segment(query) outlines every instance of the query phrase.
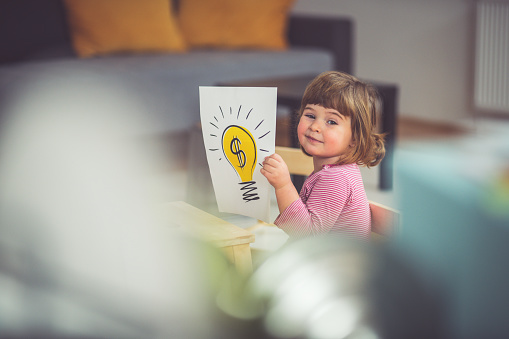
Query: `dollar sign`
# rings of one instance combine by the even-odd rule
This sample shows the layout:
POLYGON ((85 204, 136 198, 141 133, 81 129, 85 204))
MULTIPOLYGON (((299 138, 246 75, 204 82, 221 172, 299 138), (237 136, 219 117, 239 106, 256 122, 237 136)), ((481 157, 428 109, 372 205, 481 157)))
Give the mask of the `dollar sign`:
POLYGON ((240 144, 241 144, 240 140, 236 137, 234 137, 231 142, 230 146, 231 152, 237 156, 239 163, 239 167, 242 168, 246 165, 246 156, 244 152, 240 149, 240 144))

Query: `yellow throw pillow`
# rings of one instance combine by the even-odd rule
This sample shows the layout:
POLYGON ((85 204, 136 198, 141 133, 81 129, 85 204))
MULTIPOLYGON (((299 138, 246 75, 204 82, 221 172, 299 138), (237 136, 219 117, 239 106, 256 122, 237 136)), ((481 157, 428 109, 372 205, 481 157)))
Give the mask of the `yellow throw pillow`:
POLYGON ((294 1, 293 0, 180 0, 180 4, 178 17, 181 29, 186 41, 190 47, 252 48, 282 50, 287 48, 286 32, 288 13, 294 1))
POLYGON ((186 50, 187 46, 182 36, 172 11, 170 0, 65 0, 66 7, 72 42, 76 53, 81 57, 89 57, 94 55, 121 52, 182 52, 186 50))

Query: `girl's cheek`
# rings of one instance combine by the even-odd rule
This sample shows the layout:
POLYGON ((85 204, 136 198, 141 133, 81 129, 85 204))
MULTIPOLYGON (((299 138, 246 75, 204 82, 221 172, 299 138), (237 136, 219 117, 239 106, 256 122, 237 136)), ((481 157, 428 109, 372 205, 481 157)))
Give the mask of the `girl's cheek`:
POLYGON ((297 127, 297 132, 298 136, 299 136, 303 135, 306 130, 306 127, 304 123, 303 122, 302 117, 299 121, 299 123, 297 127))

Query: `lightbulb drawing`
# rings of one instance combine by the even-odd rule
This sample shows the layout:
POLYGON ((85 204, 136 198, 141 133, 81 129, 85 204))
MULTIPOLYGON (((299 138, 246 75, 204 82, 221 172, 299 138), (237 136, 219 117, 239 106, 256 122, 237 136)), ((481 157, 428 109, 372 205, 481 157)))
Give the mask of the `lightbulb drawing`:
MULTIPOLYGON (((222 135, 211 133, 209 136, 215 139, 217 138, 220 144, 218 148, 209 148, 208 150, 213 152, 222 150, 225 158, 234 170, 240 182, 242 195, 242 199, 246 202, 252 201, 260 199, 257 192, 256 181, 253 180, 253 175, 257 165, 263 166, 258 161, 259 152, 269 153, 268 149, 258 148, 257 140, 263 143, 264 139, 270 132, 265 130, 261 136, 253 136, 263 124, 265 120, 257 122, 249 118, 254 108, 251 108, 246 114, 242 114, 242 104, 235 113, 230 106, 229 110, 229 114, 224 112, 221 106, 219 106, 220 116, 213 116, 214 121, 209 121, 209 124, 219 131, 223 131, 222 135), (243 124, 255 126, 253 130, 238 124, 222 124, 233 118, 238 121, 242 120, 243 124)), ((217 160, 221 161, 222 157, 217 160)))
POLYGON ((222 146, 223 152, 226 158, 238 175, 241 182, 239 183, 242 187, 241 190, 247 190, 243 195, 243 199, 246 201, 257 200, 259 198, 256 192, 255 182, 253 180, 253 173, 256 166, 257 158, 257 148, 255 140, 249 131, 243 127, 235 125, 230 125, 224 130, 222 138, 222 146))

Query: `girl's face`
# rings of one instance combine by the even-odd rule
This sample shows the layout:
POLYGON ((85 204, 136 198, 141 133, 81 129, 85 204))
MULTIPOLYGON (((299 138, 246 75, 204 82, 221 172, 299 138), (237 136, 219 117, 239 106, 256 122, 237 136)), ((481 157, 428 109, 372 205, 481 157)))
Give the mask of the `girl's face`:
POLYGON ((351 125, 351 118, 340 114, 337 110, 323 107, 323 106, 312 104, 308 104, 305 108, 299 122, 297 130, 299 142, 306 152, 324 164, 328 164, 337 163, 343 154, 353 145, 351 125))

